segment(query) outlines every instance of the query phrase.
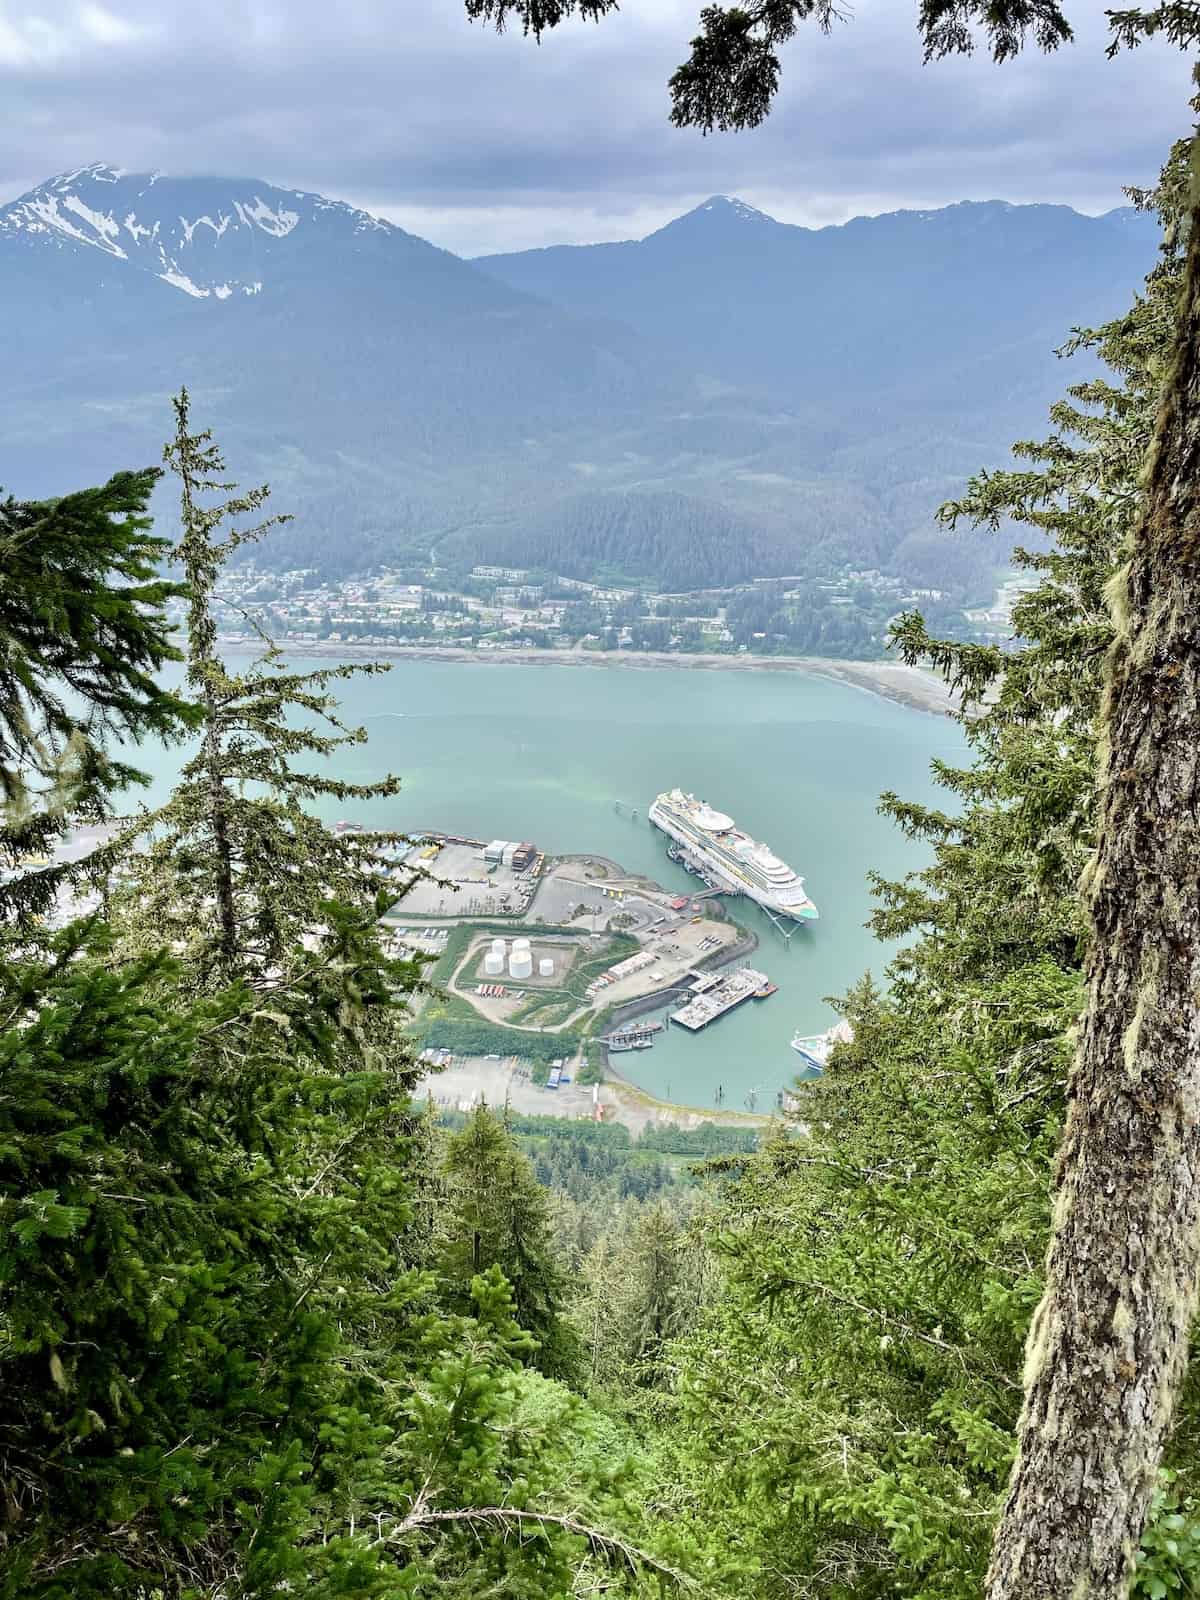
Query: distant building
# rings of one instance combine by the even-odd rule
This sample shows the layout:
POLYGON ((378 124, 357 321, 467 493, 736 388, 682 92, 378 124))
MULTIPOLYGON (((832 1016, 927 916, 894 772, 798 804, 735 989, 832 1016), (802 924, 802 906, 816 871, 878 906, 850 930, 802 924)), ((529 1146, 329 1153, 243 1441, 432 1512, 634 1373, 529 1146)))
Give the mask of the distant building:
POLYGON ((522 584, 528 576, 527 570, 485 565, 476 565, 472 570, 472 575, 483 579, 502 580, 516 584, 522 584))

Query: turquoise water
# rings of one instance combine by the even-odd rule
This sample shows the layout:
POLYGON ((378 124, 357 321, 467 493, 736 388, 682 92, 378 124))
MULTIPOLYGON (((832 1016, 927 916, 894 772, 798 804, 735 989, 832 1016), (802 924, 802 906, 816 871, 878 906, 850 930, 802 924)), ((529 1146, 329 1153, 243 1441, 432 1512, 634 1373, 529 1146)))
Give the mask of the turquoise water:
MULTIPOLYGON (((868 967, 880 977, 889 955, 863 927, 870 908, 867 871, 893 876, 921 865, 927 855, 876 813, 877 797, 886 788, 918 800, 936 794, 928 773, 930 758, 954 759, 963 751, 960 731, 945 718, 911 710, 840 683, 795 673, 462 664, 400 661, 387 676, 354 680, 339 686, 346 720, 366 726, 370 743, 341 753, 338 776, 364 782, 392 770, 404 779, 401 797, 356 809, 361 820, 411 829, 435 828, 477 837, 530 838, 549 853, 594 851, 685 891, 696 883, 666 859, 663 835, 614 811, 617 800, 644 812, 656 792, 678 785, 708 799, 803 873, 822 918, 784 942, 757 908, 742 900, 725 903, 761 937, 755 961, 780 987, 772 999, 747 1004, 695 1037, 671 1028, 653 1050, 620 1056, 620 1071, 657 1094, 688 1104, 711 1105, 722 1086, 725 1104, 739 1109, 752 1094, 764 1110, 800 1064, 788 1041, 795 1031, 816 1032, 836 1020, 823 997, 843 993, 868 967)), ((168 757, 162 756, 156 788, 168 777, 168 757)))

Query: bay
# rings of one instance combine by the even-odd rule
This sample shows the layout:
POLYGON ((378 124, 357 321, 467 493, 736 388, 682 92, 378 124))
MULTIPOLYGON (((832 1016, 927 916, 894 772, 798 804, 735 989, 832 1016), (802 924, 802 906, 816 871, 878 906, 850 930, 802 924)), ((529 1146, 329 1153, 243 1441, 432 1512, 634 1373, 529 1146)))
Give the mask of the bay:
MULTIPOLYGON (((955 762, 963 753, 962 733, 948 718, 904 707, 845 684, 796 672, 599 668, 401 660, 384 676, 352 679, 338 687, 345 721, 365 727, 370 742, 339 753, 337 776, 363 782, 393 771, 404 780, 399 799, 362 805, 352 815, 365 823, 534 841, 549 854, 595 852, 686 893, 696 882, 666 858, 664 837, 644 821, 649 802, 663 789, 680 786, 727 812, 803 874, 821 917, 785 941, 757 908, 742 900, 725 901, 737 920, 753 928, 761 942, 754 960, 780 987, 774 998, 749 1003, 695 1037, 670 1028, 652 1050, 621 1056, 620 1072, 657 1095, 687 1104, 769 1107, 800 1065, 789 1043, 795 1031, 816 1032, 837 1019, 824 997, 844 993, 868 968, 880 979, 891 953, 863 927, 871 907, 868 871, 894 877, 924 865, 929 853, 876 813, 879 793, 887 788, 920 802, 945 797, 929 777, 932 758, 955 762), (615 810, 618 802, 641 813, 637 822, 615 810)), ((139 759, 154 775, 153 793, 163 794, 178 761, 177 753, 142 750, 139 759)), ((296 657, 294 667, 329 665, 296 657)), ((343 814, 331 804, 327 821, 343 814)))

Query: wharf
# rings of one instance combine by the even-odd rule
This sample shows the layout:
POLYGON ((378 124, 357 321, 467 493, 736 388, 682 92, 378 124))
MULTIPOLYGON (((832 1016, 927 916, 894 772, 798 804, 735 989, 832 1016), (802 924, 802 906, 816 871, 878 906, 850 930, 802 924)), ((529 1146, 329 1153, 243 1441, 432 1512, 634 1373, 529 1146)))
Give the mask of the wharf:
POLYGON ((650 1036, 663 1031, 663 1023, 656 1021, 640 1023, 634 1022, 614 1029, 606 1043, 619 1043, 627 1040, 650 1036))
POLYGON ((714 974, 699 975, 691 988, 693 998, 679 1010, 671 1014, 670 1020, 689 1031, 697 1032, 749 999, 763 997, 775 991, 766 974, 749 967, 743 967, 728 975, 714 974))

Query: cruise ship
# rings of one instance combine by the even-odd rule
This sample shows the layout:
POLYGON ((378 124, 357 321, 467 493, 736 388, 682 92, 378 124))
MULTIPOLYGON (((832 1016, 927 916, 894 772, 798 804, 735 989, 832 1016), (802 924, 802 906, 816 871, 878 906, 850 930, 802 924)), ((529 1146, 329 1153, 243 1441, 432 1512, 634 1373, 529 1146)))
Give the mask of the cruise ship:
POLYGON ((803 879, 764 845, 736 827, 731 817, 677 788, 657 796, 648 811, 649 819, 676 843, 669 853, 713 888, 725 892, 746 895, 774 915, 800 921, 817 920, 818 910, 805 891, 803 879))

